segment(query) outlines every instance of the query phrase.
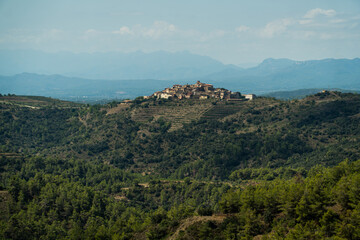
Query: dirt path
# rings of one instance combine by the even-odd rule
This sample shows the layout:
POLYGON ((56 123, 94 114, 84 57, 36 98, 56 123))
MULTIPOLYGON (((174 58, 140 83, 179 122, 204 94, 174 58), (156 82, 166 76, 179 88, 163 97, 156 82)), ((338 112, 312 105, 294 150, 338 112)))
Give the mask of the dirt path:
POLYGON ((178 235, 179 235, 180 231, 184 231, 189 227, 194 224, 198 222, 214 221, 221 222, 228 216, 224 215, 214 215, 212 216, 194 216, 186 219, 182 221, 182 222, 174 234, 169 237, 168 240, 173 240, 177 239, 178 235))

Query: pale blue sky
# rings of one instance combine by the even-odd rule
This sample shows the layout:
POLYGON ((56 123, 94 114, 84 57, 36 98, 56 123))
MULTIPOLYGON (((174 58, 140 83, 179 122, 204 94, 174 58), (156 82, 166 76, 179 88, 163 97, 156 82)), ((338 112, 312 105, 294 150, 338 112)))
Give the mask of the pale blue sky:
POLYGON ((233 0, 184 0, 180 1, 166 0, 133 0, 129 1, 113 0, 63 0, 59 1, 41 0, 0 0, 0 49, 34 49, 51 52, 65 51, 78 52, 99 52, 120 51, 125 52, 140 51, 149 52, 161 50, 168 51, 187 51, 212 57, 226 63, 239 64, 260 62, 267 57, 301 60, 329 58, 351 58, 360 57, 360 0, 253 0, 249 1, 233 0))

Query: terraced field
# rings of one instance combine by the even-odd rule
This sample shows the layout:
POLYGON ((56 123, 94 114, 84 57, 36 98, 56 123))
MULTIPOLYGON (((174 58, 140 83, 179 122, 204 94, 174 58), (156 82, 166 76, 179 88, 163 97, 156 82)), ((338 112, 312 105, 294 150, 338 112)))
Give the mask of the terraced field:
POLYGON ((164 105, 152 105, 145 107, 137 108, 132 111, 132 120, 140 122, 148 122, 155 121, 160 118, 162 118, 166 121, 171 122, 171 127, 169 131, 173 131, 179 129, 185 124, 195 120, 204 119, 220 119, 233 114, 241 110, 247 102, 219 102, 215 105, 210 101, 199 101, 195 102, 186 102, 168 103, 164 105))
POLYGON ((160 118, 162 118, 167 121, 171 122, 171 127, 169 131, 173 131, 178 129, 182 127, 184 123, 188 123, 194 120, 199 120, 203 115, 206 112, 214 106, 209 102, 201 102, 196 104, 185 104, 175 105, 153 106, 149 106, 146 108, 141 108, 133 110, 132 115, 132 119, 136 121, 143 122, 155 121, 160 118))
POLYGON ((227 103, 229 104, 222 103, 215 105, 203 114, 202 119, 214 119, 214 120, 223 118, 230 115, 234 114, 244 108, 244 104, 247 102, 235 102, 233 103, 227 103))

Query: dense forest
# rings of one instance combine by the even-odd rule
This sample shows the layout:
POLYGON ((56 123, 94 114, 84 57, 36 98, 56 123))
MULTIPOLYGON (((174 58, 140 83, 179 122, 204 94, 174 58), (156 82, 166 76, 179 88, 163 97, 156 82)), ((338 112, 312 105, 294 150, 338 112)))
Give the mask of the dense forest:
POLYGON ((185 100, 179 101, 146 99, 138 98, 128 103, 114 102, 102 105, 83 105, 41 97, 9 96, 0 96, 0 239, 253 239, 360 239, 360 95, 356 94, 325 91, 300 100, 284 101, 268 98, 258 98, 251 101, 226 102, 211 100, 185 100))

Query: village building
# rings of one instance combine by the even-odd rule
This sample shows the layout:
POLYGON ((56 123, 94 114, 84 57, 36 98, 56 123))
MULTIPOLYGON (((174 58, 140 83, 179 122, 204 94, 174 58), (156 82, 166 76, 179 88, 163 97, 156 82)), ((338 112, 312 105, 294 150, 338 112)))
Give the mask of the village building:
POLYGON ((238 92, 233 92, 223 88, 214 88, 212 84, 208 84, 198 81, 192 85, 187 84, 183 85, 176 84, 169 88, 165 88, 164 90, 156 92, 150 96, 144 96, 144 99, 152 98, 165 99, 198 99, 202 100, 211 98, 225 100, 253 100, 256 96, 253 94, 242 95, 238 92))
POLYGON ((254 94, 247 94, 243 95, 245 97, 245 99, 252 100, 256 98, 256 95, 254 94))

